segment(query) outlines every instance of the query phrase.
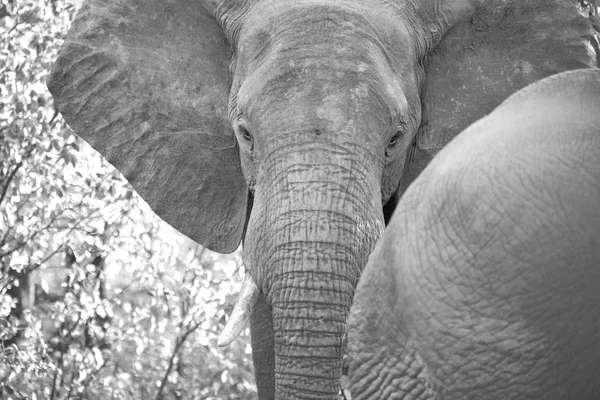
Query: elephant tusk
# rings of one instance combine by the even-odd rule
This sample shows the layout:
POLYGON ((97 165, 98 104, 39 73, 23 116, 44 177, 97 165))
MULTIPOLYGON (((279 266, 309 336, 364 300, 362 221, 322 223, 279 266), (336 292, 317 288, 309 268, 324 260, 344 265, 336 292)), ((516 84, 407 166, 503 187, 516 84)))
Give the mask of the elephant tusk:
POLYGON ((218 346, 224 346, 228 345, 234 341, 245 327, 249 319, 259 294, 259 289, 249 274, 247 273, 242 285, 241 291, 230 317, 227 322, 217 341, 218 346))

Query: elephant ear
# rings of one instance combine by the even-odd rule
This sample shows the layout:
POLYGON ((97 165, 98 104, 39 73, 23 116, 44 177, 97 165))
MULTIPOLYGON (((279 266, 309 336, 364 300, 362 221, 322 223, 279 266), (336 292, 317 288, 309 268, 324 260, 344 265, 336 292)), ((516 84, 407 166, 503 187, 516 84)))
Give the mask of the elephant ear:
POLYGON ((456 24, 448 30, 438 45, 428 56, 424 63, 426 80, 422 93, 423 110, 421 127, 417 137, 417 146, 429 159, 465 128, 489 113, 511 94, 531 83, 553 74, 568 70, 598 66, 598 34, 592 26, 598 21, 595 13, 576 7, 577 0, 507 0, 500 2, 486 1, 477 6, 473 14, 456 24))
POLYGON ((231 81, 228 67, 231 50, 220 26, 197 0, 168 1, 164 0, 89 0, 80 10, 65 41, 48 82, 58 108, 73 130, 107 158, 125 177, 160 217, 193 240, 219 252, 231 252, 239 245, 243 232, 246 212, 247 188, 242 175, 238 152, 228 118, 228 97, 231 81))

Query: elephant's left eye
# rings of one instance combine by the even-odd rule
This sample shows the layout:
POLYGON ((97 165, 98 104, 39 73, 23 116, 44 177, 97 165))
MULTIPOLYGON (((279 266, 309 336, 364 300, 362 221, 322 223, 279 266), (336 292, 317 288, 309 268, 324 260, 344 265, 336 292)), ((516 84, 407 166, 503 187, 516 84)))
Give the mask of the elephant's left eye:
POLYGON ((239 137, 240 137, 246 142, 247 142, 250 147, 251 151, 253 147, 253 138, 249 130, 244 122, 244 121, 239 120, 237 124, 237 129, 239 137))
POLYGON ((240 127, 240 131, 242 136, 246 141, 250 142, 252 141, 252 137, 250 133, 247 128, 243 127, 240 127))
POLYGON ((389 151, 395 147, 401 139, 403 134, 401 130, 398 130, 392 137, 389 142, 386 151, 386 156, 389 156, 389 151))

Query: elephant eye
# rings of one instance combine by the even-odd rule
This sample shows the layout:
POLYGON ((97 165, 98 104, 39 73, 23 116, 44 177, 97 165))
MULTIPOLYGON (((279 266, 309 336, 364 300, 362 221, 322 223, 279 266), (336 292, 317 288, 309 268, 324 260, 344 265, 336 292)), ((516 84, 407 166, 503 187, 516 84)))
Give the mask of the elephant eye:
POLYGON ((249 144, 250 144, 252 150, 253 141, 253 138, 249 130, 246 126, 245 122, 241 120, 239 120, 237 124, 237 128, 239 136, 241 136, 242 139, 249 144))
POLYGON ((402 137, 402 131, 396 131, 390 140, 390 141, 388 144, 388 149, 394 148, 398 143, 402 137))
POLYGON ((252 137, 250 133, 247 128, 243 127, 240 127, 240 132, 242 136, 246 141, 250 142, 252 141, 252 137))
POLYGON ((390 156, 389 151, 395 147, 398 143, 402 137, 403 132, 400 130, 398 130, 392 137, 389 142, 386 151, 386 156, 390 156))

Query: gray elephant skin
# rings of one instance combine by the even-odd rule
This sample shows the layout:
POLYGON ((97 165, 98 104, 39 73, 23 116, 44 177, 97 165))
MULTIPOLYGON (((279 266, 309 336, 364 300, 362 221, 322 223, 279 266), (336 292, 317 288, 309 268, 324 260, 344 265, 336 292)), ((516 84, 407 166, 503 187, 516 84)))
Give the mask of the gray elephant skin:
POLYGON ((350 378, 352 399, 590 399, 600 399, 600 150, 600 69, 565 72, 540 81, 512 95, 494 111, 459 135, 437 155, 402 197, 388 227, 369 260, 358 287, 349 321, 350 378))
POLYGON ((235 251, 244 237, 243 261, 260 294, 251 314, 253 356, 259 399, 336 399, 342 369, 347 318, 358 279, 391 211, 408 182, 403 175, 415 176, 423 165, 458 132, 496 107, 505 97, 529 83, 564 70, 597 66, 597 37, 586 2, 571 0, 420 0, 309 0, 287 1, 263 0, 87 0, 77 15, 48 82, 59 109, 72 129, 115 165, 161 218, 199 243, 219 252, 235 251))

